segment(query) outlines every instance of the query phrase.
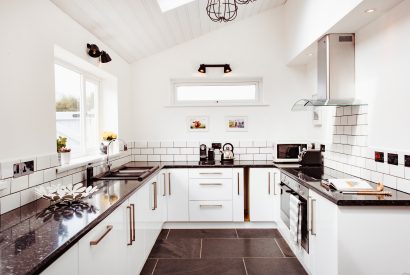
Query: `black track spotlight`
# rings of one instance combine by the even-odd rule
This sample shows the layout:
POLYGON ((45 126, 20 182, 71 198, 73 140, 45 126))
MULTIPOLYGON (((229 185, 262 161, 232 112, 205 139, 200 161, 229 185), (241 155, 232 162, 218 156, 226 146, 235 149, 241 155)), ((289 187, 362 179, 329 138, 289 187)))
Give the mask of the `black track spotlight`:
POLYGON ((102 51, 100 59, 101 61, 101 63, 107 63, 111 61, 112 60, 108 53, 107 53, 104 51, 102 51))
POLYGON ((230 73, 232 70, 229 64, 225 64, 224 67, 224 73, 230 73))
POLYGON ((200 64, 198 71, 198 72, 202 73, 206 73, 206 68, 209 67, 219 67, 224 69, 224 73, 228 73, 232 72, 232 70, 229 64, 200 64))
POLYGON ((204 64, 200 64, 200 66, 198 70, 198 72, 202 73, 206 73, 206 66, 204 64))
POLYGON ((101 53, 101 51, 100 51, 98 46, 94 44, 87 44, 88 54, 90 56, 94 58, 96 58, 100 57, 101 53))
POLYGON ((95 44, 87 44, 87 49, 88 55, 94 58, 100 58, 100 62, 103 63, 107 63, 111 61, 112 60, 108 53, 104 51, 99 49, 99 47, 95 44))

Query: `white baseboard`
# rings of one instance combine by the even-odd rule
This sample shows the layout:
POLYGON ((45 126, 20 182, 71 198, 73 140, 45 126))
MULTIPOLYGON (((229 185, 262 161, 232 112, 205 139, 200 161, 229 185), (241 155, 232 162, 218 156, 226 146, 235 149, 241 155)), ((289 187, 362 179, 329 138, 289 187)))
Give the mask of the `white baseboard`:
POLYGON ((214 229, 247 228, 277 228, 277 224, 273 222, 166 222, 163 226, 164 229, 214 229))

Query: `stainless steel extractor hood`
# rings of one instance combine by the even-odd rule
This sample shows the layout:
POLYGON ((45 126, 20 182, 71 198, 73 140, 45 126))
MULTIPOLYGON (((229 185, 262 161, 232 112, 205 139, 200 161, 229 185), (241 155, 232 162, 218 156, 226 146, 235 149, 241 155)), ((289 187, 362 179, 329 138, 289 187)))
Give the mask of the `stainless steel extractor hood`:
POLYGON ((318 81, 318 90, 316 99, 302 99, 296 102, 292 108, 292 111, 298 111, 311 110, 315 107, 328 106, 344 106, 363 105, 365 104, 355 99, 355 38, 354 34, 329 34, 318 40, 318 55, 317 59, 318 81))

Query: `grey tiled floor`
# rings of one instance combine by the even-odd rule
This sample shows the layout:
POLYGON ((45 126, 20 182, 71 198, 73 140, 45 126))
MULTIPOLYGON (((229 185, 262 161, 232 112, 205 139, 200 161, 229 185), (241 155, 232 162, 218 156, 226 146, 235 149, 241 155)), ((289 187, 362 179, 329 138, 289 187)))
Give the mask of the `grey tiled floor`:
POLYGON ((158 275, 167 274, 180 275, 184 274, 207 275, 268 275, 281 274, 292 275, 307 274, 290 249, 278 231, 274 229, 182 229, 178 230, 162 230, 141 273, 143 275, 158 275))

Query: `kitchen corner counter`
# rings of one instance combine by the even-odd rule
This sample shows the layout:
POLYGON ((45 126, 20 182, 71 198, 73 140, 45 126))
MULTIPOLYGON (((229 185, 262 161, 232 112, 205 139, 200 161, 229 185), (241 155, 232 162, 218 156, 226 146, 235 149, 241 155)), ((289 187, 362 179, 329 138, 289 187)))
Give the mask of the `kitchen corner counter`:
MULTIPOLYGON (((281 168, 282 172, 294 179, 304 186, 316 192, 323 197, 339 206, 410 206, 410 194, 405 193, 391 188, 385 187, 385 191, 391 192, 392 196, 376 195, 349 195, 343 194, 337 191, 330 191, 323 187, 320 180, 311 180, 301 179, 298 174, 294 172, 291 168, 281 168)), ((344 178, 348 179, 357 177, 329 168, 325 167, 325 174, 329 175, 333 175, 332 178, 344 178)), ((372 186, 376 187, 376 184, 368 181, 372 186)))
POLYGON ((127 180, 94 181, 100 189, 90 197, 81 202, 85 203, 54 207, 45 199, 39 199, 0 216, 0 274, 39 274, 76 243, 85 235, 116 209, 143 185, 159 172, 159 169, 143 181, 127 180))

